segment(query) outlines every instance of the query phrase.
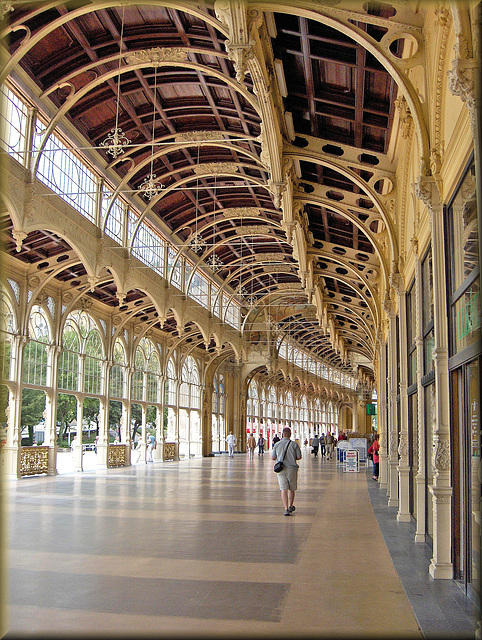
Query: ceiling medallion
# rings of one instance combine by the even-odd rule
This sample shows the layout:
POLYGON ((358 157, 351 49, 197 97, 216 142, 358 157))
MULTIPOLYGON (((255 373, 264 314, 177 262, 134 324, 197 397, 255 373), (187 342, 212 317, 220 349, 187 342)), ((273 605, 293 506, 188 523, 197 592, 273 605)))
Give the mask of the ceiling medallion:
POLYGON ((205 241, 200 234, 195 234, 191 239, 188 246, 195 254, 199 255, 203 253, 207 246, 205 241))
POLYGON ((114 159, 119 155, 123 153, 125 148, 130 144, 131 140, 127 138, 122 129, 118 127, 114 127, 116 128, 112 128, 108 136, 101 142, 99 146, 106 148, 106 153, 112 155, 114 159))
POLYGON ((146 200, 150 200, 159 194, 162 189, 164 189, 164 185, 157 180, 156 179, 156 174, 150 173, 140 185, 137 191, 142 194, 146 200))
POLYGON ((211 268, 211 270, 215 273, 223 269, 225 265, 224 264, 222 260, 213 252, 207 261, 207 265, 211 268))

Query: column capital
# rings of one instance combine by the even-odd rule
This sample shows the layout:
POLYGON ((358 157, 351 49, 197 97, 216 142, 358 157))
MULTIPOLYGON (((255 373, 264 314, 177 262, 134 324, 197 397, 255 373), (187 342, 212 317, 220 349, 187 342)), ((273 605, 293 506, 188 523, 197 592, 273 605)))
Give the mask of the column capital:
POLYGON ((474 58, 455 58, 452 62, 452 67, 447 73, 449 81, 449 88, 453 95, 459 96, 466 105, 468 110, 471 124, 474 130, 476 123, 476 108, 475 81, 475 74, 479 72, 479 66, 478 61, 474 58))

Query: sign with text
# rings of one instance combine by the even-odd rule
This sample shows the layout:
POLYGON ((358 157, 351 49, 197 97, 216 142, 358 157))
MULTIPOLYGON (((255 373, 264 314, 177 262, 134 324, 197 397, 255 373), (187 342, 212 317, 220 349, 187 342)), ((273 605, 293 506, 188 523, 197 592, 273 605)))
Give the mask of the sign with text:
POLYGON ((358 457, 358 451, 351 449, 347 449, 345 453, 345 459, 344 472, 359 472, 358 457))

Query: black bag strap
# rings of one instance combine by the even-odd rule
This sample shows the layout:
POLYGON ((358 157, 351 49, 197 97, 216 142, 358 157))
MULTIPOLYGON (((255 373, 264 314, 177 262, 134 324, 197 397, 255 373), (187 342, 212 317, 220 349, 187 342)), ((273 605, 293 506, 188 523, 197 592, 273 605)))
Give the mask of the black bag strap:
POLYGON ((286 447, 285 448, 283 455, 281 459, 282 460, 278 460, 281 462, 283 461, 286 454, 288 448, 292 441, 290 440, 289 440, 286 447))

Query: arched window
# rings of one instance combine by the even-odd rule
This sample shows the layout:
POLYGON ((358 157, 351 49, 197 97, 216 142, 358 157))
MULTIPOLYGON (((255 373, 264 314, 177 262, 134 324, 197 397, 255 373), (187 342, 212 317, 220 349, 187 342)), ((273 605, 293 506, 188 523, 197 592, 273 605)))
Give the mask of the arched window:
POLYGON ((160 387, 160 363, 158 354, 153 344, 149 341, 150 350, 147 355, 147 401, 157 403, 160 401, 159 393, 160 387))
POLYGON ((79 356, 81 352, 81 338, 77 323, 73 316, 69 315, 65 323, 62 335, 62 351, 59 357, 58 370, 58 388, 64 390, 78 390, 79 356))
POLYGON ((10 380, 12 368, 11 363, 11 342, 15 332, 14 321, 14 314, 8 298, 4 292, 0 291, 0 378, 3 380, 10 380))
POLYGON ((132 399, 140 401, 145 400, 155 403, 159 402, 160 374, 160 367, 158 354, 152 341, 144 337, 139 342, 136 350, 135 359, 135 369, 132 381, 132 399))
POLYGON ((23 383, 33 385, 46 386, 47 380, 47 368, 48 362, 47 345, 50 339, 49 325, 42 309, 39 305, 35 305, 32 309, 29 320, 28 330, 30 339, 24 348, 23 363, 23 383))
POLYGON ((84 392, 91 393, 97 395, 101 394, 102 380, 102 342, 100 334, 96 327, 91 326, 85 341, 85 354, 86 352, 84 375, 84 392))
POLYGON ((80 367, 80 353, 85 355, 83 378, 83 392, 99 396, 102 392, 102 374, 103 346, 100 333, 94 320, 86 311, 78 310, 69 314, 65 322, 62 335, 62 351, 59 358, 58 377, 58 388, 65 390, 81 390, 79 377, 80 367))
POLYGON ((176 383, 175 364, 173 358, 170 358, 167 365, 166 373, 165 396, 165 404, 169 406, 176 406, 176 383))
POLYGON ((144 375, 147 365, 147 360, 142 339, 136 350, 134 362, 134 371, 132 377, 132 390, 131 392, 132 400, 143 401, 144 375))
POLYGON ((198 368, 194 360, 191 356, 188 356, 182 366, 181 379, 180 398, 179 403, 181 407, 200 409, 200 394, 199 373, 198 368))
POLYGON ((109 392, 111 397, 123 398, 125 394, 124 384, 125 378, 126 356, 124 347, 120 339, 116 339, 113 351, 113 363, 110 374, 110 387, 109 392))

